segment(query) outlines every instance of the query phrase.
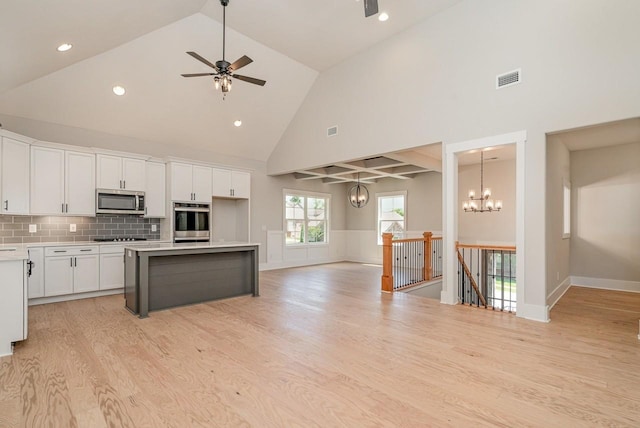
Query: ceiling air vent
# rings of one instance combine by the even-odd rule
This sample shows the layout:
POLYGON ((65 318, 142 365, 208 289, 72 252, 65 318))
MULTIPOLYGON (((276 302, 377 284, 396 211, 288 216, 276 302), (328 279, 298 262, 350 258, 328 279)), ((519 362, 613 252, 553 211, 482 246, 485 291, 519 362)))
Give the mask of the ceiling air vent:
POLYGON ((521 83, 521 69, 517 69, 497 76, 496 79, 496 89, 499 89, 521 83))
POLYGON ((327 128, 327 137, 331 137, 337 135, 338 133, 338 127, 336 126, 331 127, 327 128))

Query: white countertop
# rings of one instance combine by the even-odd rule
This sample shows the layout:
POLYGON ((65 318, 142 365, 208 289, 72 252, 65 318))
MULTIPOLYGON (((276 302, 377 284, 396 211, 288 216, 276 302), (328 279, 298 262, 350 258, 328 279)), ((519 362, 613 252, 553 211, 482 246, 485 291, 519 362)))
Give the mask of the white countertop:
POLYGON ((168 250, 190 249, 199 248, 205 249, 210 248, 226 248, 241 247, 258 246, 258 243, 253 243, 234 241, 225 241, 221 242, 210 242, 176 243, 170 242, 153 244, 142 247, 125 245, 125 248, 135 250, 139 252, 159 251, 168 250))
POLYGON ((12 246, 8 245, 0 246, 0 262, 5 261, 25 260, 28 259, 28 253, 26 248, 21 245, 12 246))

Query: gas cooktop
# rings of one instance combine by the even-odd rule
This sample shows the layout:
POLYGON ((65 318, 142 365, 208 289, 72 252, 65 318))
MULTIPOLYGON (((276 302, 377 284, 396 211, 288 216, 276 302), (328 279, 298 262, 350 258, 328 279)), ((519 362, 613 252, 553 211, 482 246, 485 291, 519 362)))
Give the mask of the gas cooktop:
POLYGON ((97 238, 93 240, 96 242, 120 242, 139 241, 144 241, 148 240, 146 238, 128 237, 115 237, 111 238, 97 238))

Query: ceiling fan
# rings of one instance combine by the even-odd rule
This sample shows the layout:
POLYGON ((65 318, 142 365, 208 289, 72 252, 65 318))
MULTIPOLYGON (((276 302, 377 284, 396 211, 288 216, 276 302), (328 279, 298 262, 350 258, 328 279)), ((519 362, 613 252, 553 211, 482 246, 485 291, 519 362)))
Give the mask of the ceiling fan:
POLYGON ((264 86, 267 81, 246 76, 235 74, 236 71, 254 61, 245 55, 230 64, 225 58, 226 26, 226 7, 229 3, 229 0, 219 0, 223 8, 223 59, 218 61, 214 64, 193 51, 186 52, 187 54, 217 71, 214 73, 202 73, 180 74, 184 77, 191 77, 214 76, 214 81, 216 89, 221 89, 223 94, 223 100, 227 92, 231 91, 232 82, 231 78, 233 78, 260 86, 264 86))

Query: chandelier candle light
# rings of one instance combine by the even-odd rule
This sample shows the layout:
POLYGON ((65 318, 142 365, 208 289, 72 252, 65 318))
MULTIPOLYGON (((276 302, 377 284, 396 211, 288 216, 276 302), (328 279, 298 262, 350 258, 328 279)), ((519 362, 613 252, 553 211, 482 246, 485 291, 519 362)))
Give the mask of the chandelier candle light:
POLYGON ((485 212, 500 211, 502 207, 502 201, 498 200, 494 201, 491 197, 491 190, 488 188, 484 188, 484 182, 483 180, 484 170, 483 166, 484 162, 484 152, 481 151, 481 167, 480 188, 481 196, 477 197, 476 198, 474 190, 470 190, 468 194, 468 201, 465 201, 463 205, 463 210, 466 212, 485 212))
POLYGON ((367 205, 369 198, 369 192, 366 186, 360 184, 360 175, 358 172, 357 180, 357 184, 352 187, 349 191, 349 200, 352 206, 356 208, 361 208, 367 205))

